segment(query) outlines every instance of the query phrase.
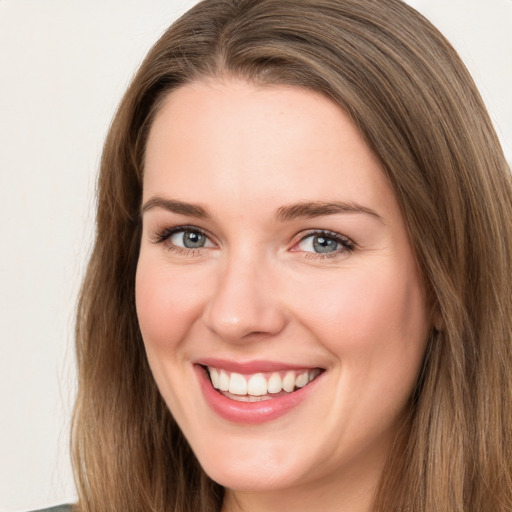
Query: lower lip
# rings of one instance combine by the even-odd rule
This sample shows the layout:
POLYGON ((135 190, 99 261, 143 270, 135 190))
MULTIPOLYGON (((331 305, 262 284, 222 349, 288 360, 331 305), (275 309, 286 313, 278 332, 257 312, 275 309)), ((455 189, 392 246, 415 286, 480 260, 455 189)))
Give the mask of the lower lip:
POLYGON ((320 375, 304 387, 292 393, 267 400, 255 402, 247 402, 232 400, 226 397, 214 389, 204 367, 195 364, 194 368, 198 377, 202 391, 210 407, 220 416, 230 422, 248 424, 258 424, 274 420, 285 414, 298 406, 309 396, 316 386, 318 380, 323 376, 320 375))

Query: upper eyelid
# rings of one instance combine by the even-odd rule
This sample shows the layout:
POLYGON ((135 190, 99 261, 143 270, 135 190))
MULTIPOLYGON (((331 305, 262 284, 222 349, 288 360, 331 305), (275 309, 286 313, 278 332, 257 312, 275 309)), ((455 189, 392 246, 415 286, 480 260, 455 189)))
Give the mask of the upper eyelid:
POLYGON ((215 238, 209 231, 197 226, 193 225, 180 225, 173 227, 166 227, 162 229, 156 230, 157 234, 165 233, 169 236, 173 234, 178 233, 182 231, 194 231, 202 234, 211 239, 215 238))
POLYGON ((168 227, 164 227, 160 229, 156 229, 153 233, 151 237, 153 243, 157 244, 166 242, 171 243, 169 240, 171 236, 182 231, 194 231, 200 233, 209 239, 213 243, 217 243, 212 235, 210 235, 208 231, 201 228, 197 226, 189 225, 179 225, 181 226, 168 227))
POLYGON ((311 236, 320 235, 324 235, 324 236, 350 243, 352 245, 356 245, 354 241, 349 237, 341 233, 329 230, 323 229, 312 229, 297 233, 294 238, 294 243, 297 243, 311 236))
POLYGON ((155 244, 164 246, 169 251, 186 256, 198 255, 197 253, 205 249, 210 250, 211 246, 190 248, 175 244, 170 240, 175 234, 188 231, 202 234, 211 242, 209 243, 216 245, 217 243, 207 231, 197 226, 191 225, 180 225, 182 226, 166 227, 158 229, 154 232, 151 242, 155 244))

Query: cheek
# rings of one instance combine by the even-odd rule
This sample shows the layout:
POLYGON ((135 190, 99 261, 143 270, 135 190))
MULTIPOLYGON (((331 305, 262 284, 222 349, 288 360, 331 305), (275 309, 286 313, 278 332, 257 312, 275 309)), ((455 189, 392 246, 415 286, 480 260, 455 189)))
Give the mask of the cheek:
POLYGON ((302 321, 315 336, 344 366, 367 377, 369 371, 381 375, 393 368, 395 373, 408 372, 414 375, 422 359, 428 330, 424 293, 414 266, 410 265, 397 268, 391 265, 378 265, 361 270, 349 269, 316 279, 315 286, 310 286, 307 294, 296 289, 291 292, 294 297, 303 297, 296 304, 302 321))
POLYGON ((200 314, 204 294, 193 274, 190 270, 176 269, 170 268, 164 263, 146 258, 141 252, 136 275, 136 302, 137 314, 142 335, 147 348, 153 347, 154 349, 163 350, 175 347, 194 323, 200 314))
MULTIPOLYGON (((424 295, 413 268, 403 272, 381 266, 373 272, 367 268, 365 272, 350 271, 335 280, 331 278, 317 284, 312 293, 300 303, 302 322, 321 344, 333 355, 332 370, 335 377, 333 387, 336 398, 332 400, 329 413, 323 421, 342 438, 344 432, 353 436, 350 445, 359 446, 380 437, 382 433, 394 429, 405 408, 416 382, 426 346, 428 329, 424 295)), ((296 289, 295 297, 300 295, 296 289)))
POLYGON ((191 398, 186 392, 185 384, 189 378, 190 365, 184 365, 183 361, 187 353, 179 349, 187 334, 193 327, 200 311, 201 295, 197 293, 198 289, 190 278, 190 274, 174 270, 157 259, 148 257, 142 249, 136 273, 136 307, 139 324, 149 364, 154 378, 162 396, 179 424, 195 410, 191 398))

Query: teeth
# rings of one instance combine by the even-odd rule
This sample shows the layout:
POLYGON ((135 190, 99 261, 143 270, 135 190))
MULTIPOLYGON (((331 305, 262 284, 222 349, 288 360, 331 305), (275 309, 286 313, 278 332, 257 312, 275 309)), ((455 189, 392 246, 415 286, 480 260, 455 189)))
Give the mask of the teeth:
POLYGON ((305 386, 309 381, 308 376, 308 372, 305 372, 296 377, 295 384, 298 388, 301 388, 305 386))
POLYGON ((210 377, 214 388, 219 389, 219 372, 214 368, 210 368, 210 377))
POLYGON ((266 374, 260 373, 245 376, 238 373, 229 373, 224 370, 211 367, 207 367, 212 384, 214 388, 224 392, 228 392, 233 395, 255 397, 263 397, 269 394, 276 394, 284 391, 289 393, 306 385, 320 374, 319 369, 297 371, 275 372, 266 374))
POLYGON ((308 376, 308 381, 310 382, 316 378, 321 372, 321 370, 317 368, 308 373, 310 374, 308 376))
POLYGON ((249 379, 247 387, 247 394, 255 396, 262 396, 267 394, 267 381, 263 375, 264 374, 255 374, 249 379))
POLYGON ((219 376, 219 378, 218 389, 222 391, 227 391, 229 390, 229 386, 230 380, 229 376, 225 371, 221 370, 219 376))
POLYGON ((295 386, 295 373, 290 371, 291 372, 287 372, 287 373, 283 379, 282 386, 284 391, 288 392, 292 392, 294 390, 295 386))
POLYGON ((268 392, 269 393, 273 394, 281 392, 282 388, 282 380, 279 374, 274 372, 268 380, 267 386, 268 392))
POLYGON ((236 373, 232 373, 229 383, 229 392, 233 394, 240 395, 247 395, 248 386, 247 382, 244 377, 240 374, 236 373))

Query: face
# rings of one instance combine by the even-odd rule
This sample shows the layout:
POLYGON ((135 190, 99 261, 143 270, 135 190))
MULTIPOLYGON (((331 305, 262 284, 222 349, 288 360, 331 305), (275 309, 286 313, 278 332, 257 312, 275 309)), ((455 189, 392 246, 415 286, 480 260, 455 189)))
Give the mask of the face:
POLYGON ((137 312, 150 366, 162 395, 205 471, 215 480, 231 490, 278 491, 339 482, 347 478, 378 474, 413 388, 424 353, 429 326, 424 291, 403 220, 393 192, 377 162, 347 114, 329 100, 312 91, 283 86, 261 87, 230 80, 193 83, 171 93, 155 120, 148 139, 143 188, 143 230, 136 280, 137 312))

